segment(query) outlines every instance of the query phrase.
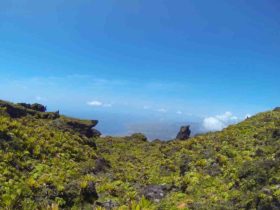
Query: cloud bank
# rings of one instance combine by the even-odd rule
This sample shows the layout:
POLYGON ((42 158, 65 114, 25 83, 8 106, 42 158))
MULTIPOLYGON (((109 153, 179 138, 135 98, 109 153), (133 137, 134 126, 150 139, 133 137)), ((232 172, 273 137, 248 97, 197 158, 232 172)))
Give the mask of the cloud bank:
POLYGON ((202 124, 203 128, 207 131, 219 131, 223 129, 232 124, 234 124, 240 121, 240 119, 232 114, 231 112, 225 112, 224 114, 220 115, 213 116, 211 117, 207 117, 203 119, 203 123, 202 124))

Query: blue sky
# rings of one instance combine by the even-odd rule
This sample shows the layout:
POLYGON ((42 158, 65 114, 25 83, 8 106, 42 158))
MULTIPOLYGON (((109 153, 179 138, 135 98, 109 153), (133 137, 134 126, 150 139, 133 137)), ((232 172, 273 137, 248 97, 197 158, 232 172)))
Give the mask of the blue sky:
POLYGON ((279 105, 280 51, 280 4, 278 0, 256 0, 252 1, 236 0, 216 0, 212 1, 200 0, 152 0, 79 0, 50 0, 46 1, 28 0, 5 0, 0 2, 0 98, 13 101, 40 102, 48 105, 50 110, 60 109, 62 113, 79 117, 100 119, 99 127, 106 134, 123 134, 139 131, 150 133, 161 133, 172 127, 168 134, 160 135, 150 134, 151 138, 157 137, 168 138, 173 135, 180 124, 191 122, 198 127, 217 130, 230 123, 243 119, 245 115, 267 110, 279 105))

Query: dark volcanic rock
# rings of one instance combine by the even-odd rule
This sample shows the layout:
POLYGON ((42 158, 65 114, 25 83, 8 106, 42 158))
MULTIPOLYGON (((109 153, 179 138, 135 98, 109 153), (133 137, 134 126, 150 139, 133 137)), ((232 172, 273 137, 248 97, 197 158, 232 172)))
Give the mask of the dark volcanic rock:
POLYGON ((69 118, 60 117, 62 118, 57 119, 52 122, 53 126, 65 131, 74 131, 79 133, 89 138, 94 137, 98 137, 102 134, 97 130, 93 128, 98 124, 98 121, 96 120, 81 120, 69 118))
POLYGON ((36 103, 31 105, 31 109, 32 109, 36 111, 42 112, 46 112, 47 109, 44 105, 36 103))
POLYGON ((71 127, 74 130, 82 134, 83 135, 87 136, 88 138, 93 137, 98 137, 102 134, 100 132, 93 128, 94 127, 98 124, 98 122, 97 120, 93 120, 92 119, 91 124, 85 124, 78 121, 71 121, 67 122, 67 125, 71 127))
POLYGON ((186 156, 188 155, 183 155, 181 158, 180 164, 179 169, 180 167, 180 176, 184 176, 187 171, 188 173, 189 167, 190 169, 189 165, 191 160, 190 157, 186 156))
POLYGON ((103 134, 101 132, 94 128, 92 128, 87 135, 88 136, 97 137, 99 137, 103 134))
POLYGON ((12 139, 11 136, 4 132, 0 131, 0 141, 8 141, 12 139))
POLYGON ((18 106, 14 106, 14 105, 7 102, 1 101, 0 102, 0 107, 5 109, 6 112, 10 117, 15 118, 19 118, 27 115, 27 113, 24 107, 18 106))
POLYGON ((274 130, 272 136, 274 138, 280 138, 280 130, 274 130))
POLYGON ((18 105, 22 106, 28 109, 31 109, 31 104, 25 103, 18 103, 18 105))
POLYGON ((108 168, 111 168, 110 162, 103 158, 97 158, 95 161, 95 167, 93 171, 94 174, 97 174, 102 172, 106 172, 108 168))
POLYGON ((60 117, 59 111, 55 111, 57 112, 48 112, 43 115, 47 117, 45 118, 52 119, 56 119, 60 117))
POLYGON ((42 112, 46 112, 47 109, 46 108, 44 105, 36 103, 35 104, 19 103, 17 104, 21 106, 22 106, 28 109, 31 109, 35 111, 42 112))
POLYGON ((168 187, 164 185, 149 185, 142 190, 142 194, 149 200, 155 202, 160 202, 160 200, 164 198, 169 190, 170 190, 169 187, 168 187))
POLYGON ((182 126, 178 134, 177 135, 176 139, 182 140, 186 140, 190 138, 191 130, 190 131, 190 126, 182 126))
POLYGON ((98 195, 95 187, 95 183, 91 181, 90 181, 86 187, 81 190, 81 195, 83 200, 87 202, 92 204, 97 200, 99 196, 98 195))

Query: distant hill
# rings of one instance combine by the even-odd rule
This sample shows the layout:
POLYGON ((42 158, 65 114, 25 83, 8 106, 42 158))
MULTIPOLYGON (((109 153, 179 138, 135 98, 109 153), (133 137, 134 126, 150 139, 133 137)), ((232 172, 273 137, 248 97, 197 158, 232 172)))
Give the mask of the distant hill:
POLYGON ((126 137, 100 137, 100 132, 94 129, 98 121, 80 120, 62 116, 57 112, 46 112, 42 105, 14 104, 0 100, 0 208, 5 209, 134 209, 250 209, 280 209, 280 110, 261 113, 238 124, 229 127, 220 132, 209 133, 197 136, 184 141, 176 140, 166 142, 158 140, 153 142, 148 142, 144 135, 138 134, 126 137))

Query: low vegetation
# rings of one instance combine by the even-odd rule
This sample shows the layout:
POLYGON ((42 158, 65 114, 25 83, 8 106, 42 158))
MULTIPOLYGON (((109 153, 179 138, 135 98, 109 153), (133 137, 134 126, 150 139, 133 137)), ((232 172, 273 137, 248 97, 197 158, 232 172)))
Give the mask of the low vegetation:
POLYGON ((136 134, 129 137, 97 137, 100 135, 86 135, 85 129, 91 128, 98 122, 92 121, 82 121, 58 115, 54 117, 47 117, 47 112, 9 103, 10 107, 24 109, 28 113, 20 116, 13 116, 7 109, 4 102, 0 102, 0 207, 4 209, 119 209, 123 210, 128 209, 136 210, 141 209, 161 209, 165 210, 182 209, 280 209, 280 111, 276 110, 262 113, 250 118, 239 124, 231 126, 220 132, 203 134, 185 141, 175 140, 167 142, 158 141, 150 142, 141 134, 136 134))

